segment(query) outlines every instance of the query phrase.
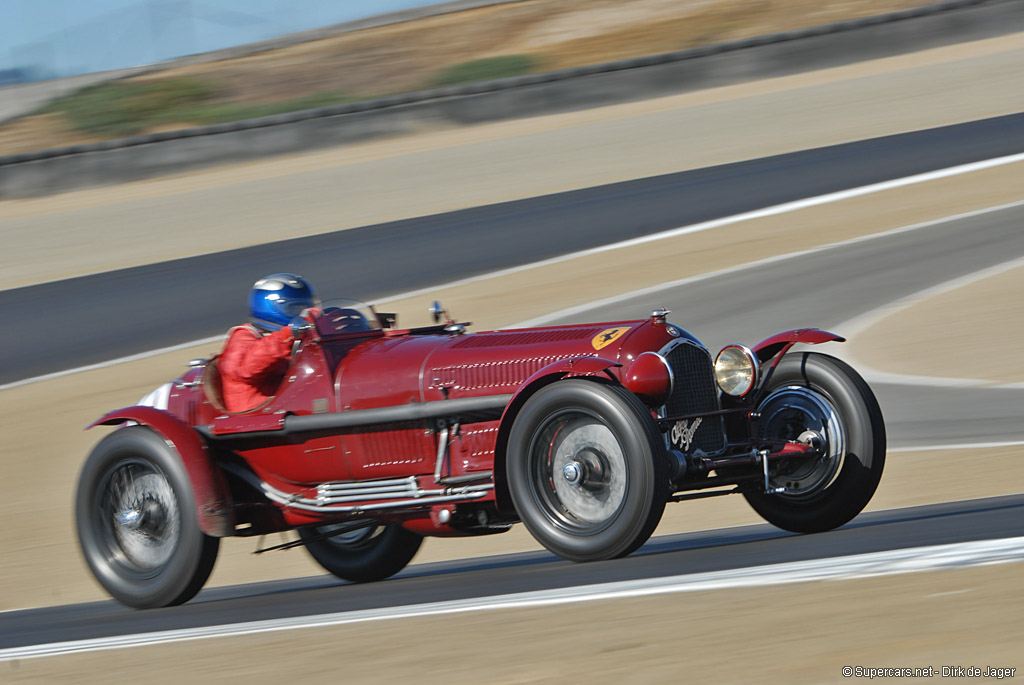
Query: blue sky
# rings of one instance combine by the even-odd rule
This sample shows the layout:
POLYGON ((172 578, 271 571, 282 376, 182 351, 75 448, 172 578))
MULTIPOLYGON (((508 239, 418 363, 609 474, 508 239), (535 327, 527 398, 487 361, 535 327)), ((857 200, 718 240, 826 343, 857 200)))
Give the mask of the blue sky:
POLYGON ((260 40, 284 34, 412 7, 437 4, 442 0, 0 0, 0 70, 21 67, 61 76, 136 65, 260 40))

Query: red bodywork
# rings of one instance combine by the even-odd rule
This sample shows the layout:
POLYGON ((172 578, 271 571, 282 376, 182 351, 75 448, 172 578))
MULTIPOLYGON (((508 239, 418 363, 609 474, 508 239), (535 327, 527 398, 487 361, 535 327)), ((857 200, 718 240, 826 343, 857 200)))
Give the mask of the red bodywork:
MULTIPOLYGON (((673 382, 666 358, 651 355, 681 344, 698 351, 705 376, 711 359, 693 336, 657 316, 644 320, 464 334, 462 327, 334 332, 321 325, 298 345, 284 381, 268 405, 242 414, 228 414, 219 409, 211 361, 193 369, 172 384, 167 410, 141 406, 116 410, 92 424, 141 423, 160 433, 179 453, 193 483, 202 531, 215 536, 261 534, 300 526, 371 517, 398 523, 426 535, 459 535, 504 530, 515 519, 505 487, 505 450, 512 422, 530 396, 545 385, 570 376, 623 385, 649 406, 667 435, 675 418, 662 405, 673 382), (481 510, 487 513, 493 531, 479 523, 481 510)), ((842 339, 822 331, 806 329, 775 335, 754 348, 763 364, 795 342, 819 342, 842 339)), ((790 445, 779 451, 780 458, 802 448, 790 445)))

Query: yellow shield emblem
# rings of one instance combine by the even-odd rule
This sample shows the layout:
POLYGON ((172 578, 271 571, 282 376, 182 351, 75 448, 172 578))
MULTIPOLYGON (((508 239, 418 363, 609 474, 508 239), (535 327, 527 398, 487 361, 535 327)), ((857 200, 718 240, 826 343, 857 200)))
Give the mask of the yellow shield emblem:
POLYGON ((609 345, 615 341, 628 331, 630 327, 617 327, 603 330, 592 338, 592 345, 595 350, 599 350, 609 345))

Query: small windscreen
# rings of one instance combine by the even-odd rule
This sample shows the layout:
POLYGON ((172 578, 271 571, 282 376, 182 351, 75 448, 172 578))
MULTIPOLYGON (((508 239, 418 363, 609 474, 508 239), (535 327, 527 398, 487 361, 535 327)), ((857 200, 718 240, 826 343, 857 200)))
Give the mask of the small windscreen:
POLYGON ((324 314, 317 322, 318 332, 322 335, 362 332, 376 330, 381 328, 376 312, 368 305, 351 299, 333 299, 325 301, 322 305, 324 314))

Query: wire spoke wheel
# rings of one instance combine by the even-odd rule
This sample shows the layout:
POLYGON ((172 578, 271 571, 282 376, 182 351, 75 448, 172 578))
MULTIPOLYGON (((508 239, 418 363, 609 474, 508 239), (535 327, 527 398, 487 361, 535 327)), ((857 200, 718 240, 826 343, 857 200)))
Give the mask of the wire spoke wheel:
POLYGON ((76 527, 84 558, 97 580, 114 598, 131 607, 147 609, 185 603, 200 590, 212 571, 219 547, 219 539, 204 534, 199 526, 191 483, 181 458, 163 437, 144 425, 118 428, 101 440, 86 461, 79 479, 75 508, 76 527))
POLYGON ((112 562, 121 564, 126 570, 144 576, 151 576, 157 573, 171 558, 180 538, 181 518, 177 500, 165 475, 146 463, 137 460, 119 463, 108 472, 96 494, 97 505, 102 511, 104 545, 112 562))

